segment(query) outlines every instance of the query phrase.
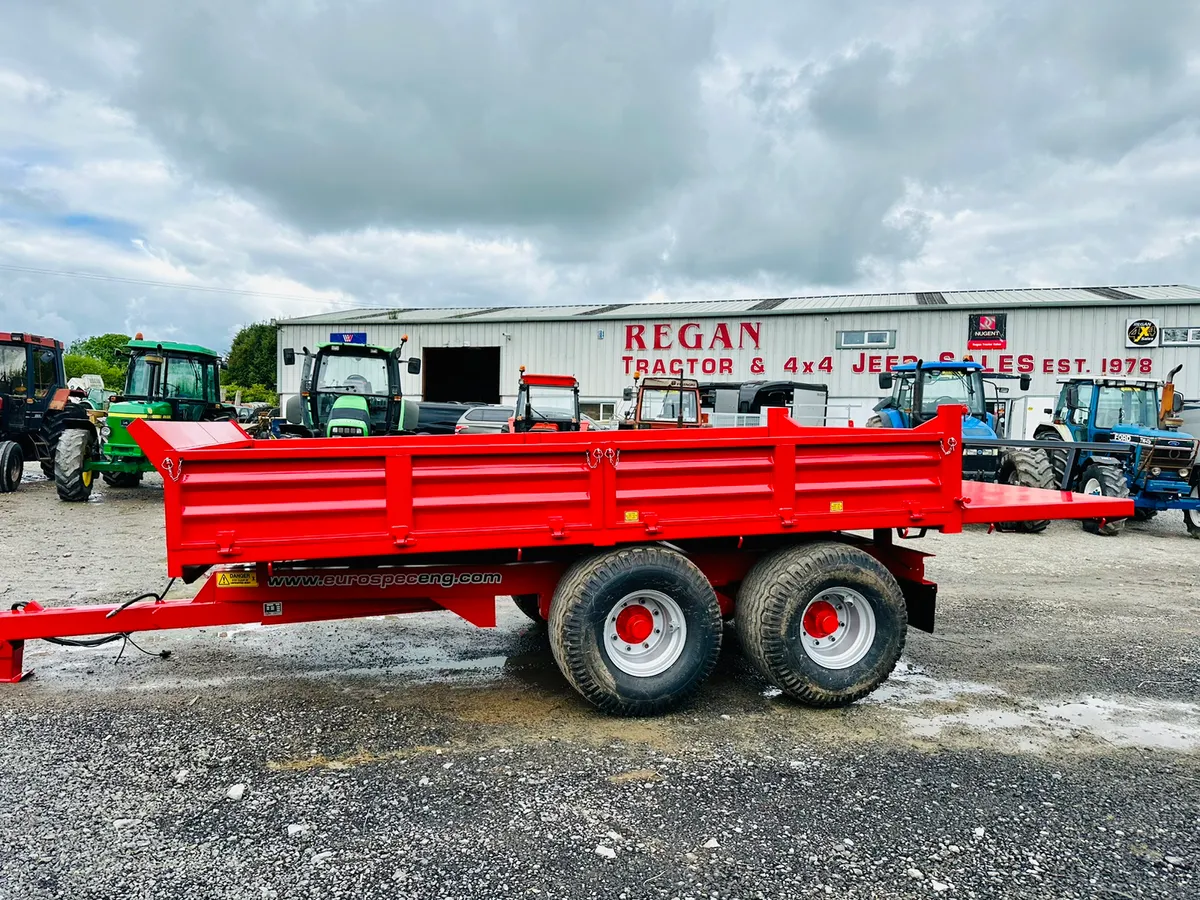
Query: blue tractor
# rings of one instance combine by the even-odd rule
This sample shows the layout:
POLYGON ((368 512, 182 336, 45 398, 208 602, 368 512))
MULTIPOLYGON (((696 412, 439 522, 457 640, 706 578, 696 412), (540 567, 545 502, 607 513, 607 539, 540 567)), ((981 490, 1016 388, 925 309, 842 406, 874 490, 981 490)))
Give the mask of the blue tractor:
MULTIPOLYGON (((1149 380, 1102 377, 1065 379, 1052 415, 1053 422, 1038 428, 1034 438, 1045 441, 1089 441, 1121 447, 1125 452, 1108 457, 1103 451, 1075 454, 1055 450, 1049 454, 1058 480, 1065 488, 1088 494, 1129 497, 1135 501, 1135 521, 1148 521, 1161 510, 1182 509, 1188 534, 1200 540, 1200 527, 1193 519, 1193 512, 1200 510, 1200 477, 1195 466, 1199 441, 1179 430, 1183 396, 1174 389, 1173 378, 1181 367, 1174 368, 1165 383, 1149 380)), ((1119 534, 1126 520, 1113 520, 1096 532, 1105 535, 1119 534)))
MULTIPOLYGON (((936 416, 938 407, 945 405, 962 405, 968 410, 963 423, 963 479, 1046 489, 1055 488, 1054 474, 1047 456, 1042 450, 1024 448, 970 447, 971 440, 997 441, 997 413, 990 411, 984 383, 1020 377, 1021 390, 1027 391, 1030 383, 1029 375, 1011 376, 987 372, 977 361, 957 361, 904 363, 879 376, 880 387, 892 392, 874 407, 876 414, 867 421, 867 427, 912 428, 936 416)), ((1001 523, 999 527, 1025 533, 1037 533, 1045 530, 1049 523, 1042 521, 1001 523)), ((1008 389, 993 384, 994 394, 1008 389)))

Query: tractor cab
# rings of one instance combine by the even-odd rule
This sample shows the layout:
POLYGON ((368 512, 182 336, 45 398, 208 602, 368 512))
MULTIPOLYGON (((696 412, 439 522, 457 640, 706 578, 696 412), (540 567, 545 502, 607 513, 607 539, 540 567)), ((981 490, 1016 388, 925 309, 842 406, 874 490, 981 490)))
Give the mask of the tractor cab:
MULTIPOLYGON (((318 345, 315 354, 303 347, 304 360, 301 376, 301 393, 287 404, 286 415, 290 426, 304 436, 349 437, 394 434, 415 428, 416 414, 415 404, 404 399, 401 383, 401 368, 414 375, 420 372, 420 360, 414 357, 405 361, 401 355, 408 338, 405 334, 399 347, 394 349, 362 344, 330 343, 318 345)), ((295 349, 288 348, 283 351, 284 365, 294 365, 296 361, 295 349)))
MULTIPOLYGON (((963 429, 964 437, 995 438, 997 434, 997 414, 989 410, 991 405, 984 385, 995 381, 1019 377, 1021 389, 1027 391, 1030 385, 1029 375, 1015 376, 986 372, 981 364, 969 359, 959 361, 903 363, 878 376, 880 387, 892 393, 873 407, 878 414, 870 423, 880 427, 913 428, 935 417, 940 406, 957 404, 967 408, 963 429)), ((1008 389, 992 385, 995 391, 1008 389)))
POLYGON ((140 333, 123 348, 129 358, 124 389, 109 402, 106 417, 94 417, 98 425, 102 454, 107 457, 139 460, 143 458, 142 450, 125 430, 134 419, 142 418, 192 422, 231 417, 233 410, 221 403, 220 359, 217 353, 199 345, 144 340, 140 333))
POLYGON ((234 408, 221 402, 220 372, 221 362, 217 353, 200 345, 145 340, 140 332, 122 350, 129 357, 123 392, 112 397, 105 410, 87 409, 85 418, 77 414, 62 418, 63 431, 56 444, 53 471, 59 499, 69 502, 84 502, 90 497, 95 473, 99 473, 108 486, 122 488, 135 487, 153 467, 127 429, 135 419, 156 419, 194 422, 233 419, 234 408))
POLYGON ((1180 432, 1178 416, 1185 401, 1169 378, 1165 384, 1149 380, 1110 378, 1075 378, 1064 381, 1054 412, 1053 424, 1063 438, 1096 442, 1118 442, 1130 445, 1134 451, 1127 472, 1133 488, 1157 494, 1188 494, 1197 455, 1197 441, 1190 435, 1180 432))
POLYGON ((634 372, 635 388, 625 388, 623 400, 631 404, 618 427, 622 429, 656 429, 701 427, 708 424, 701 412, 701 398, 699 384, 695 379, 655 377, 640 378, 640 373, 634 372))
POLYGON ((574 376, 531 374, 525 373, 525 367, 521 365, 517 399, 514 415, 509 421, 509 431, 513 433, 526 433, 534 431, 575 431, 586 430, 580 411, 578 382, 574 376))
POLYGON ((50 425, 55 410, 62 408, 66 398, 66 381, 63 363, 63 344, 51 338, 30 334, 0 332, 0 493, 16 490, 20 485, 25 461, 40 461, 47 477, 53 474, 53 438, 50 425))

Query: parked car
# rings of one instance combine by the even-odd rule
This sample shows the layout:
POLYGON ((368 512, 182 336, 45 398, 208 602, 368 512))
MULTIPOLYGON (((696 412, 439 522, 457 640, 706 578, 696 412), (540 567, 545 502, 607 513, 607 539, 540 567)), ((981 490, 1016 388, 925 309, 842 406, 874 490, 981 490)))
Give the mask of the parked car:
POLYGON ((516 414, 513 406, 486 405, 473 407, 467 410, 459 419, 454 429, 456 434, 491 434, 508 432, 508 421, 516 414))

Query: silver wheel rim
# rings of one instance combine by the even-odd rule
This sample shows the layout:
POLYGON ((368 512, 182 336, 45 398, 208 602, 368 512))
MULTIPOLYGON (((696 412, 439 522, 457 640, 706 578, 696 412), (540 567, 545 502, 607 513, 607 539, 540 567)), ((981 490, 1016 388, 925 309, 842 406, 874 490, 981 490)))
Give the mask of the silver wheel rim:
POLYGON ((1102 489, 1099 480, 1093 477, 1087 480, 1084 485, 1083 491, 1084 495, 1102 496, 1102 489))
POLYGON ((682 609, 677 602, 664 593, 653 590, 642 590, 629 593, 616 603, 606 618, 603 631, 605 652, 614 666, 624 673, 638 677, 651 677, 667 671, 679 658, 683 651, 687 636, 687 628, 682 609))
POLYGON ((874 642, 876 634, 876 621, 873 608, 862 594, 848 587, 836 587, 824 590, 810 600, 802 613, 801 626, 801 642, 804 650, 810 659, 827 669, 845 669, 861 661, 868 653, 874 642), (829 618, 831 613, 836 615, 836 620, 829 618))

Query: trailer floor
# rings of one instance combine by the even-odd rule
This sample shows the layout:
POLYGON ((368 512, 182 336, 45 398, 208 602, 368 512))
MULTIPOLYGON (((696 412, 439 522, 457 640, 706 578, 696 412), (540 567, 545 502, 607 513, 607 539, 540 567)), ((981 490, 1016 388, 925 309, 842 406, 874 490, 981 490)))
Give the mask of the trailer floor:
MULTIPOLYGON (((795 706, 749 676, 731 631, 719 671, 693 706, 673 716, 631 723, 594 714, 558 677, 542 634, 505 603, 496 630, 482 631, 440 614, 302 626, 143 634, 137 643, 167 660, 115 644, 90 651, 32 643, 26 655, 38 676, 0 690, 0 898, 529 897, 1194 897, 1200 892, 1200 569, 1177 512, 1104 540, 1062 523, 1039 536, 968 534, 923 540, 941 591, 938 636, 912 632, 901 670, 869 700, 844 711, 819 712, 795 706)), ((86 602, 120 599, 162 586, 161 489, 154 477, 138 490, 101 490, 88 505, 61 504, 30 466, 21 492, 0 496, 0 601, 86 602)))

